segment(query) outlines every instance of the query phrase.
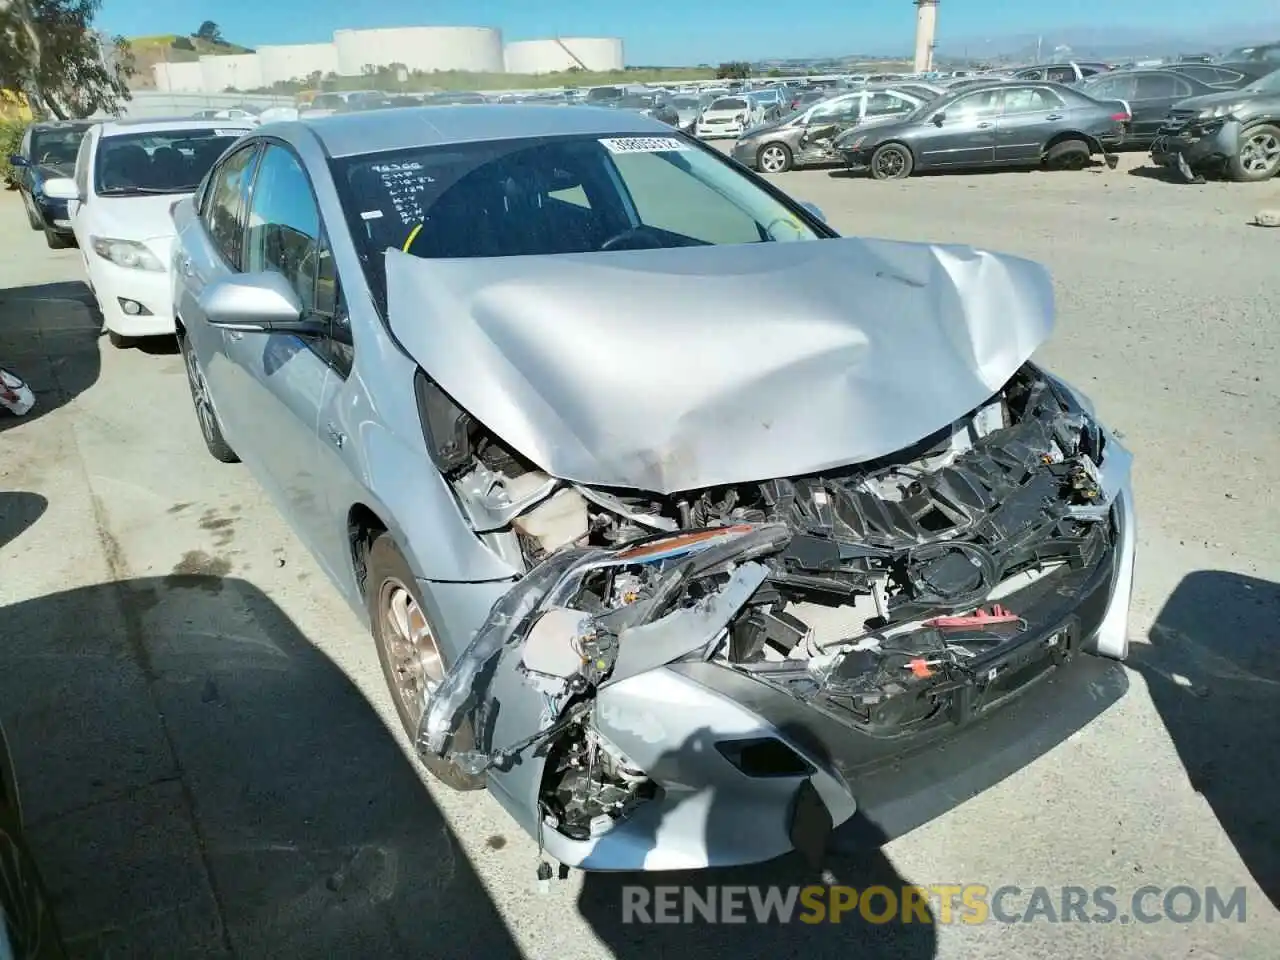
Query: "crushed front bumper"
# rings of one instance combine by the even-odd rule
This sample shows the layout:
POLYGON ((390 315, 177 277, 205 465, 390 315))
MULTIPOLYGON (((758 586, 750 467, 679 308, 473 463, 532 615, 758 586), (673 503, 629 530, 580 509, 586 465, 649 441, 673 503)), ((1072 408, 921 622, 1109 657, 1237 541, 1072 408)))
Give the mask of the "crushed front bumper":
POLYGON ((1227 116, 1201 120, 1193 120, 1179 126, 1168 125, 1159 130, 1150 150, 1151 161, 1161 167, 1176 169, 1184 165, 1195 171, 1218 168, 1238 154, 1240 146, 1240 122, 1232 117, 1227 116))

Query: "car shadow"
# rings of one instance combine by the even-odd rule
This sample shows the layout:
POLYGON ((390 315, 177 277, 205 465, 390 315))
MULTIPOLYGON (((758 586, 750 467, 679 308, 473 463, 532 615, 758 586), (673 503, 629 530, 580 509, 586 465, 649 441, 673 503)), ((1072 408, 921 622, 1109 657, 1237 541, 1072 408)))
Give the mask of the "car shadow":
POLYGON ((1280 908, 1280 740, 1276 735, 1280 728, 1280 584, 1239 574, 1220 571, 1199 571, 1184 577, 1163 608, 1150 631, 1150 645, 1134 646, 1129 663, 1141 673, 1194 789, 1206 800, 1251 875, 1273 904, 1280 908))
POLYGON ((1129 176, 1174 184, 1186 183, 1180 176, 1166 168, 1152 165, 1130 167, 1127 172, 1129 176))
POLYGON ((91 291, 83 282, 59 282, 0 289, 0 365, 25 381, 35 394, 35 406, 21 418, 0 409, 0 432, 17 428, 37 420, 70 402, 97 382, 100 374, 100 357, 97 341, 102 325, 102 319, 91 291))
POLYGON ((174 356, 180 354, 180 346, 176 336, 167 335, 163 336, 151 336, 135 338, 128 340, 123 347, 115 349, 132 349, 151 356, 174 356))
MULTIPOLYGON (((1051 169, 1041 165, 975 167, 960 169, 943 169, 914 172, 908 180, 945 177, 975 177, 996 176, 1004 174, 1047 174, 1062 175, 1085 172, 1104 172, 1107 168, 1105 161, 1090 158, 1088 162, 1077 168, 1069 169, 1051 169)), ((847 168, 829 169, 827 176, 833 179, 872 179, 867 170, 851 170, 847 168)))
MULTIPOLYGON (((933 913, 923 895, 914 909, 903 910, 904 891, 915 886, 900 875, 880 847, 888 839, 858 813, 843 828, 857 832, 862 844, 853 854, 828 854, 819 861, 794 853, 765 863, 742 867, 654 873, 586 873, 579 897, 579 911, 617 960, 648 960, 651 956, 677 955, 686 960, 734 956, 830 958, 858 957, 921 960, 935 956, 937 939, 933 913), (771 902, 790 902, 786 916, 752 906, 771 902), (685 897, 713 905, 710 918, 685 902, 685 897), (863 914, 861 893, 879 887, 863 914), (724 909, 725 896, 737 897, 737 908, 724 909)), ((714 793, 706 816, 707 834, 702 840, 711 849, 750 839, 728 833, 742 824, 734 809, 741 799, 724 791, 714 793)), ((715 733, 705 727, 669 755, 714 750, 715 733)))
POLYGON ((0 647, 0 702, 24 796, 29 842, 49 889, 72 956, 255 957, 518 957, 505 925, 414 767, 370 704, 342 670, 311 644, 271 600, 244 579, 175 574, 72 589, 4 607, 0 647))
POLYGON ((48 508, 48 500, 41 495, 23 491, 0 491, 0 550, 6 546, 38 521, 48 508))

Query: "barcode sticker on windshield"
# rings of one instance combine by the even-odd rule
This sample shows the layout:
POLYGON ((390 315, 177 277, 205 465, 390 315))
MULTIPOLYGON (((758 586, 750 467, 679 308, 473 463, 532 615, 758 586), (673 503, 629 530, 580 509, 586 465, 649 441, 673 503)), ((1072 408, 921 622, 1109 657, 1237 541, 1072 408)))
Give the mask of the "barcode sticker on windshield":
POLYGON ((613 154, 662 152, 677 151, 685 151, 689 149, 680 139, 665 137, 624 137, 620 138, 605 138, 598 141, 613 154))
POLYGON ((224 129, 220 128, 214 130, 215 136, 224 137, 239 137, 248 133, 248 129, 224 129))

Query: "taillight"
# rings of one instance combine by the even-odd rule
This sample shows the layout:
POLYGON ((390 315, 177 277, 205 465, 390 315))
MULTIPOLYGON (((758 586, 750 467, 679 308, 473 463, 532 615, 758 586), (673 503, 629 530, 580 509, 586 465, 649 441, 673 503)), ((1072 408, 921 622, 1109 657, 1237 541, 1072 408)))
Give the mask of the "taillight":
POLYGON ((1132 119, 1130 114, 1122 112, 1112 114, 1110 119, 1117 122, 1128 122, 1132 119))

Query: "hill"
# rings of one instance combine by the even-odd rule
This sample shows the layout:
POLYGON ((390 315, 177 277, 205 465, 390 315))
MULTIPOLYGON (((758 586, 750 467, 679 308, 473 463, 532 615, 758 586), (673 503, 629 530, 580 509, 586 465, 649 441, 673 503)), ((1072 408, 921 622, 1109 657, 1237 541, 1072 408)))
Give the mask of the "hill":
POLYGON ((205 55, 231 55, 253 53, 254 49, 223 41, 211 41, 192 35, 180 35, 167 34, 136 37, 129 40, 133 51, 135 71, 130 86, 135 89, 154 89, 153 65, 160 62, 193 62, 205 55))

